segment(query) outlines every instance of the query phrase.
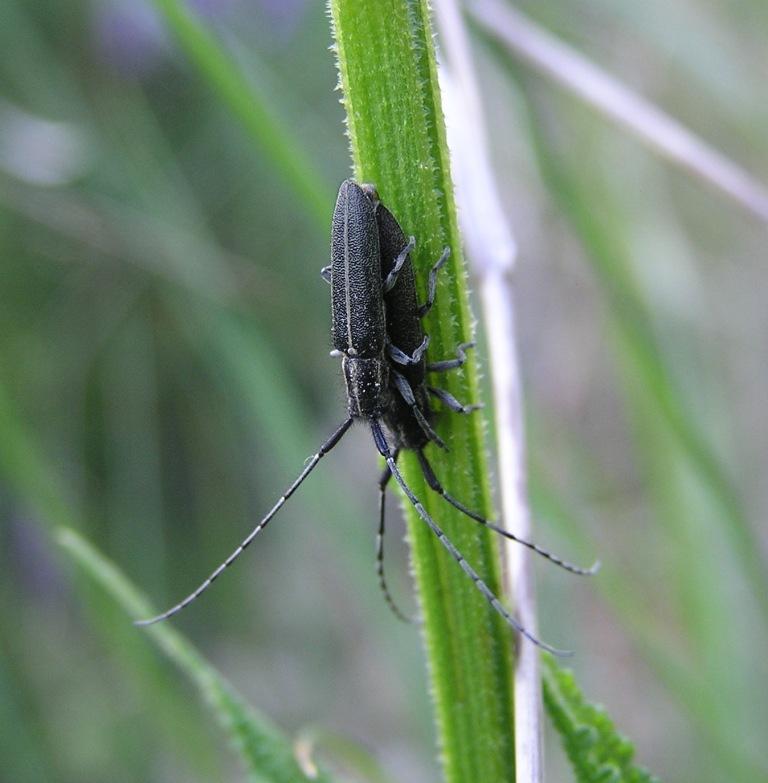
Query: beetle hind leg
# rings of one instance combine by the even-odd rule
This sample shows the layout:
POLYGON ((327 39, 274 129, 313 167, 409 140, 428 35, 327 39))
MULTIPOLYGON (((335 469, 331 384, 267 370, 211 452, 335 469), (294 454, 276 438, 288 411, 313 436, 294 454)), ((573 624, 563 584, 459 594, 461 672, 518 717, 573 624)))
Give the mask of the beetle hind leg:
POLYGON ((426 387, 430 394, 439 400, 454 412, 462 414, 469 414, 484 407, 482 403, 465 405, 461 403, 452 395, 446 390, 430 386, 426 387))

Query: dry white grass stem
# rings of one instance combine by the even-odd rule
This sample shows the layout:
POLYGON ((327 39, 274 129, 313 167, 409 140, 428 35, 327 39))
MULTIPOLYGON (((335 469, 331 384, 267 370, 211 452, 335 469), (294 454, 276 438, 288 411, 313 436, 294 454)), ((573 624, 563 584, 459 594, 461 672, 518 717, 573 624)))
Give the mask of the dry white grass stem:
MULTIPOLYGON (((468 254, 479 283, 485 324, 490 352, 490 370, 493 386, 500 487, 504 527, 521 537, 530 540, 530 519, 526 493, 524 434, 519 366, 517 356, 513 298, 510 277, 516 256, 516 248, 511 229, 501 206, 491 164, 480 97, 466 31, 456 0, 436 0, 435 5, 442 55, 441 81, 461 224, 468 254)), ((537 648, 523 642, 519 647, 514 678, 516 781, 520 783, 539 783, 543 778, 541 735, 541 689, 537 648)), ((506 542, 505 590, 513 599, 518 618, 529 631, 536 633, 535 599, 529 552, 514 542, 506 542)))
POLYGON ((473 0, 466 4, 466 10, 486 32, 503 43, 512 54, 576 95, 624 128, 631 132, 655 151, 730 197, 762 220, 768 221, 768 188, 739 165, 715 149, 686 127, 567 45, 501 0, 473 0))

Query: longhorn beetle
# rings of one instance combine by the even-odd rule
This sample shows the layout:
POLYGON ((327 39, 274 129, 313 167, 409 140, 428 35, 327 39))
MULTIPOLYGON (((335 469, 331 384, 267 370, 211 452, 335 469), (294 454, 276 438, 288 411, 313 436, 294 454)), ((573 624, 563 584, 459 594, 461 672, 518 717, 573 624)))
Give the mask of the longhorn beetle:
POLYGON ((307 462, 296 479, 237 548, 196 590, 163 614, 135 623, 144 626, 169 618, 189 605, 249 546, 322 459, 337 445, 356 419, 368 424, 377 449, 386 462, 386 472, 380 481, 380 520, 377 560, 382 587, 391 606, 397 611, 385 587, 381 562, 385 487, 392 476, 421 518, 498 614, 513 628, 533 643, 555 654, 567 654, 536 639, 509 612, 453 544, 407 484, 395 462, 402 449, 415 450, 428 486, 465 515, 498 533, 528 547, 566 569, 581 574, 593 573, 596 567, 586 570, 572 565, 494 525, 444 492, 422 450, 431 441, 445 447, 430 424, 431 413, 428 397, 430 393, 453 410, 468 414, 475 406, 463 406, 447 392, 426 385, 426 371, 442 372, 462 365, 469 343, 458 347, 456 358, 428 365, 424 356, 429 342, 420 320, 430 309, 435 297, 437 273, 448 257, 448 248, 430 271, 426 304, 417 305, 414 273, 409 254, 416 242, 412 237, 408 242, 396 220, 379 200, 374 188, 346 179, 340 186, 332 221, 331 265, 322 270, 323 277, 331 283, 333 355, 340 355, 347 395, 347 417, 307 462), (384 430, 389 430, 392 446, 384 430))

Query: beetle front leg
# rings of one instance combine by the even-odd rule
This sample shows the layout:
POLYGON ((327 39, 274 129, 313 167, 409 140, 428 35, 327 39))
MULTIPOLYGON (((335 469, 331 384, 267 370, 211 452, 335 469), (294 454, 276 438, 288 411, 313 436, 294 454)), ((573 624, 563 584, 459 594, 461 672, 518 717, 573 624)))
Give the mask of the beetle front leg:
POLYGON ((396 259, 393 267, 385 279, 383 287, 386 294, 393 288, 397 281, 400 272, 406 261, 408 260, 409 254, 415 247, 415 239, 412 235, 405 247, 401 250, 396 259))
POLYGON ((423 318, 430 311, 434 303, 436 294, 437 275, 439 271, 446 262, 450 256, 450 247, 446 246, 443 251, 442 255, 434 265, 430 271, 428 281, 428 288, 427 301, 418 309, 418 317, 423 318))

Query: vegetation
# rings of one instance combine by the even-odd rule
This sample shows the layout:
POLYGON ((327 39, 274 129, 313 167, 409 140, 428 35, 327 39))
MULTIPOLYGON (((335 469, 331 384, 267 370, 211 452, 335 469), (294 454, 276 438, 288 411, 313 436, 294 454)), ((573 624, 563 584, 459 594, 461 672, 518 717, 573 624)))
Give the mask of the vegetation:
MULTIPOLYGON (((302 781, 318 763, 322 780, 436 780, 433 725, 418 633, 395 622, 378 594, 372 561, 377 463, 367 432, 351 436, 295 497, 241 566, 171 626, 138 632, 125 617, 149 610, 134 584, 159 608, 176 600, 224 557, 339 419, 342 403, 336 363, 327 357, 328 303, 322 280, 334 188, 349 168, 326 15, 318 3, 215 3, 97 4, 5 1, 0 26, 0 212, 3 261, 0 300, 0 563, 6 576, 0 590, 0 649, 0 778, 33 781, 226 779, 302 781), (239 751, 231 756, 188 690, 192 681, 239 751)), ((577 99, 553 87, 483 31, 473 30, 498 174, 520 243, 517 289, 529 418, 530 479, 538 540, 574 559, 600 555, 605 570, 588 587, 538 563, 542 637, 575 648, 575 679, 545 661, 545 701, 564 748, 547 754, 553 780, 574 777, 558 768, 570 759, 578 780, 649 780, 612 724, 634 738, 640 762, 666 780, 751 781, 765 777, 765 664, 755 652, 766 644, 766 570, 756 530, 764 499, 759 407, 767 380, 761 362, 764 225, 728 200, 664 163, 577 99), (586 702, 580 691, 605 704, 613 720, 586 702)), ((759 174, 766 153, 758 39, 767 11, 755 1, 734 9, 614 6, 592 0, 577 19, 566 3, 518 4, 759 174)), ((451 782, 511 775, 509 662, 500 626, 420 528, 410 522, 445 772, 451 782)), ((430 324, 434 350, 445 353, 471 328, 450 188, 430 201, 429 177, 448 183, 424 5, 410 2, 408 18, 379 18, 421 37, 369 54, 396 78, 420 78, 401 92, 410 136, 393 157, 394 121, 379 101, 350 129, 357 176, 375 180, 405 225, 419 223, 417 262, 422 271, 448 242, 455 264, 430 324), (370 138, 371 128, 386 133, 383 147, 370 138)), ((481 424, 456 422, 454 461, 439 464, 446 485, 479 508, 490 509, 481 424)), ((497 572, 490 540, 441 510, 441 521, 493 583, 497 572)), ((405 552, 395 532, 388 540, 387 572, 402 603, 410 601, 405 552)), ((489 399, 483 378, 472 369, 454 379, 456 397, 489 399)), ((339 44, 344 44, 343 2, 333 6, 339 44)))

